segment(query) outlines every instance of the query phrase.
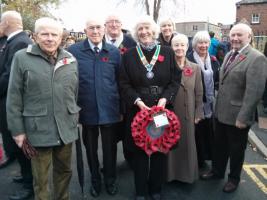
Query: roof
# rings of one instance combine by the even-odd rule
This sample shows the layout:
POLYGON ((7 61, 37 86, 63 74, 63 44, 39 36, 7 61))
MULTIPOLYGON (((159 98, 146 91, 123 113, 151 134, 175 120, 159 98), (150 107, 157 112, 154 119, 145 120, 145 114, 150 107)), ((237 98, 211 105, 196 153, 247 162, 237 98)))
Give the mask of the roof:
POLYGON ((242 4, 240 5, 245 4, 254 4, 267 3, 267 0, 242 0, 236 3, 237 5, 240 4, 238 5, 242 4))

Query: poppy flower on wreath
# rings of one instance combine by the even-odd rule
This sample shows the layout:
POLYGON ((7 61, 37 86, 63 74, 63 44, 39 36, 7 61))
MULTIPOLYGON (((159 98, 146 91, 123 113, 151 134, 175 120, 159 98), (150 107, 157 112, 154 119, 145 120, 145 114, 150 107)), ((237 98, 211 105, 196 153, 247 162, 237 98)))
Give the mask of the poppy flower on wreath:
POLYGON ((194 72, 193 69, 187 66, 186 65, 183 69, 183 72, 185 76, 192 76, 193 72, 194 72))
POLYGON ((158 60, 159 62, 163 62, 165 58, 163 55, 158 55, 158 60))
POLYGON ((101 61, 102 60, 104 62, 108 62, 109 58, 108 60, 108 57, 102 57, 101 61))
POLYGON ((137 113, 134 118, 131 125, 132 136, 134 141, 136 145, 145 151, 148 156, 156 152, 168 153, 172 146, 176 144, 180 138, 180 122, 177 117, 171 110, 165 109, 161 107, 154 106, 149 110, 142 110, 137 113), (169 122, 169 125, 162 127, 157 128, 153 120, 153 115, 160 112, 165 112, 169 122))
POLYGON ((126 47, 122 47, 121 49, 120 47, 120 54, 123 55, 128 49, 126 47))

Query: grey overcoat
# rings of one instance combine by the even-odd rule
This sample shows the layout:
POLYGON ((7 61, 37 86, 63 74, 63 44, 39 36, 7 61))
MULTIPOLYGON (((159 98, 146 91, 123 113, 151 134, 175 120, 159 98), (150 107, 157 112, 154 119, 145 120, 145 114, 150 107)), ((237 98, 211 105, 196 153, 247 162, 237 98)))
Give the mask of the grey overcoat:
POLYGON ((263 54, 258 51, 254 49, 249 45, 244 49, 232 63, 228 66, 226 72, 224 68, 230 56, 230 52, 227 54, 221 69, 220 73, 219 92, 218 90, 217 100, 215 108, 215 116, 220 122, 225 124, 234 126, 237 120, 248 125, 250 125, 254 122, 254 118, 257 105, 261 98, 263 94, 264 89, 267 76, 267 60, 263 54))

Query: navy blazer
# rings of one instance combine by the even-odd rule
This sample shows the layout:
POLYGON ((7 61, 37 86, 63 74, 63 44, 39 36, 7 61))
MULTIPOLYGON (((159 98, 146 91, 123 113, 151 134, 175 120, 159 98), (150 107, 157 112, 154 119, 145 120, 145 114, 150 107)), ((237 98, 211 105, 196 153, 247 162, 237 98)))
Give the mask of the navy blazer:
POLYGON ((81 108, 80 115, 80 123, 88 125, 95 125, 115 123, 120 121, 120 100, 118 86, 118 77, 120 62, 120 53, 118 49, 112 45, 108 44, 103 41, 103 45, 101 51, 96 55, 91 48, 89 44, 88 39, 85 40, 77 43, 69 47, 69 52, 71 52, 78 61, 79 81, 78 104, 81 108))

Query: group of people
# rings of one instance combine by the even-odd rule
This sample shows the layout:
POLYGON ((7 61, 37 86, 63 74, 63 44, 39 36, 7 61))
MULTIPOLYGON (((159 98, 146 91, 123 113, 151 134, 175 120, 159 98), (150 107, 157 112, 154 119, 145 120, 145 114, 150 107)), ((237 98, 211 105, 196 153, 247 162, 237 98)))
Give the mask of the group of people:
POLYGON ((244 158, 249 127, 253 123, 256 107, 262 96, 267 76, 267 59, 259 52, 250 46, 252 31, 248 25, 242 24, 234 25, 229 34, 232 50, 226 55, 221 67, 215 56, 209 55, 210 37, 208 31, 198 31, 192 41, 192 51, 188 53, 189 43, 186 35, 174 32, 174 23, 169 19, 163 20, 159 27, 150 16, 141 17, 134 26, 132 37, 121 32, 122 22, 118 15, 109 15, 105 20, 95 17, 87 19, 85 26, 86 39, 71 45, 64 49, 60 47, 63 31, 62 25, 51 18, 40 18, 35 23, 34 44, 22 30, 22 20, 20 14, 15 11, 6 11, 1 15, 0 33, 6 37, 0 53, 0 101, 1 131, 7 156, 11 159, 18 159, 21 169, 21 176, 19 181, 23 183, 25 189, 11 196, 10 199, 28 199, 34 194, 36 199, 45 200, 51 198, 48 188, 49 171, 52 167, 53 191, 54 199, 69 199, 69 187, 72 171, 71 166, 72 144, 78 137, 78 124, 82 125, 82 136, 91 176, 90 195, 97 198, 101 193, 103 181, 107 194, 116 195, 118 191, 116 180, 117 142, 122 139, 124 156, 134 174, 135 200, 145 200, 149 197, 154 200, 162 199, 161 190, 164 182, 176 180, 187 183, 194 183, 199 177, 204 180, 224 178, 228 159, 230 159, 230 173, 223 189, 224 192, 234 192, 238 186, 244 158), (178 116, 181 126, 181 137, 177 144, 166 154, 159 151, 149 155, 134 142, 131 127, 133 119, 140 110, 150 110, 154 105, 172 111, 178 116), (103 169, 98 157, 98 138, 101 134, 103 157, 103 169), (206 166, 205 160, 212 160, 212 170, 198 172, 206 166))

